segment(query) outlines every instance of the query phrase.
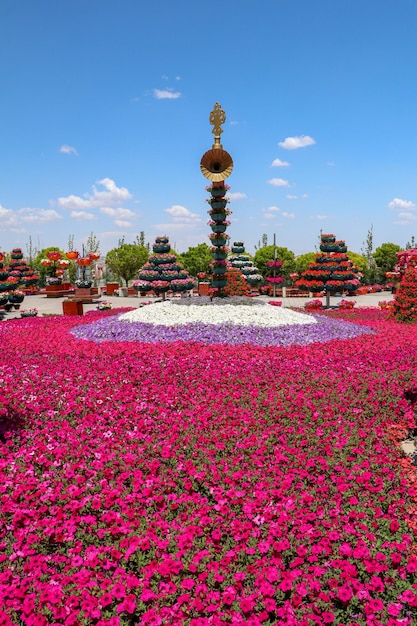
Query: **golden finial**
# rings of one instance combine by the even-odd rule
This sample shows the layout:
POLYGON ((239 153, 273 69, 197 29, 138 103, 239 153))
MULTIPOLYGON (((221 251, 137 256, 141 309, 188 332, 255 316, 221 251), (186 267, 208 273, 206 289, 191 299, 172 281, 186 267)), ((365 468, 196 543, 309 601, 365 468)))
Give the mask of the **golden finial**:
POLYGON ((226 116, 224 111, 219 103, 215 103, 213 110, 210 114, 209 120, 213 127, 212 133, 214 134, 215 143, 213 144, 213 148, 222 148, 220 141, 220 136, 223 130, 220 126, 226 122, 226 116))
POLYGON ((212 146, 212 149, 206 152, 203 156, 200 162, 200 169, 205 177, 213 182, 220 182, 225 180, 231 173, 233 169, 233 160, 229 153, 223 150, 220 140, 220 136, 223 131, 221 125, 226 121, 226 116, 219 103, 216 103, 208 119, 213 126, 213 131, 215 142, 212 146))

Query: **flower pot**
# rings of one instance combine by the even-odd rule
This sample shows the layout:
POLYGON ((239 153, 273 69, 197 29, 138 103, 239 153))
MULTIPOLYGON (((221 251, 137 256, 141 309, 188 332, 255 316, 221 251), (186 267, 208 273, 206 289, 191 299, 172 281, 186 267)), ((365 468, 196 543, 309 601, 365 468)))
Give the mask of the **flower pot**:
POLYGON ((227 239, 228 238, 219 236, 212 239, 211 240, 212 245, 215 246, 220 246, 218 247, 225 246, 227 243, 227 239))
POLYGON ((213 267, 212 269, 212 273, 216 275, 226 274, 227 268, 226 266, 219 266, 217 267, 213 267))
POLYGON ((162 244, 154 244, 153 247, 153 252, 156 253, 166 253, 170 251, 170 245, 168 244, 164 244, 160 243, 162 244))
POLYGON ((106 291, 107 295, 114 295, 114 293, 119 287, 119 283, 113 282, 111 283, 107 283, 106 286, 106 291))
POLYGON ((198 292, 200 296, 205 296, 209 295, 209 292, 210 284, 206 282, 200 282, 198 288, 198 292))
POLYGON ((19 304, 23 302, 24 298, 23 294, 22 296, 21 296, 9 294, 8 297, 9 302, 13 303, 14 304, 19 304))
POLYGON ((212 200, 210 203, 212 209, 223 209, 225 208, 227 204, 227 200, 212 200))
POLYGON ((83 306, 82 302, 78 301, 63 300, 63 314, 66 315, 83 315, 83 306))
POLYGON ((226 218, 227 217, 225 212, 222 212, 218 211, 216 212, 210 213, 210 217, 213 221, 217 221, 220 222, 225 220, 226 218))
POLYGON ((225 260, 227 257, 227 253, 219 250, 220 251, 212 252, 211 255, 213 260, 225 260))
POLYGON ((227 280, 225 279, 213 279, 211 284, 213 288, 222 288, 226 286, 227 282, 227 280))
POLYGON ((214 187, 211 189, 211 193, 212 197, 216 198, 219 197, 225 197, 223 196, 227 193, 227 189, 224 187, 214 187))
POLYGON ((21 303, 18 303, 13 305, 15 310, 19 310, 21 305, 19 304, 21 303))
POLYGON ((222 233, 226 231, 227 227, 227 225, 225 224, 214 224, 210 226, 212 227, 211 228, 214 233, 222 233))

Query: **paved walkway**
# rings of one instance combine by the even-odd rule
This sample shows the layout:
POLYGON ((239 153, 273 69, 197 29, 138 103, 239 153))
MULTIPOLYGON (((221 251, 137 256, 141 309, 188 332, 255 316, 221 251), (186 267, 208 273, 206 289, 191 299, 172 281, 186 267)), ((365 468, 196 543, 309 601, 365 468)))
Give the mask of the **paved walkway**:
MULTIPOLYGON (((26 296, 23 302, 20 306, 20 310, 13 309, 9 312, 0 311, 0 319, 6 321, 11 319, 20 318, 20 311, 35 308, 38 310, 38 315, 63 315, 63 298, 47 298, 45 294, 37 295, 26 296)), ((148 297, 142 297, 135 295, 126 297, 110 296, 98 296, 98 301, 106 301, 111 302, 112 308, 127 307, 138 307, 141 303, 153 301, 156 298, 148 297)), ((356 307, 378 307, 379 301, 388 301, 393 299, 393 295, 388 291, 360 296, 356 296, 352 298, 356 303, 356 307)), ((299 308, 303 308, 305 303, 313 299, 309 297, 298 297, 296 298, 275 298, 276 301, 281 301, 283 307, 289 308, 294 307, 299 308)), ((83 313, 97 309, 97 303, 83 304, 83 313)), ((340 297, 330 297, 330 306, 336 307, 342 298, 340 297)), ((259 296, 259 299, 267 302, 274 299, 267 296, 259 296)), ((321 298, 324 305, 325 303, 325 297, 321 298)))

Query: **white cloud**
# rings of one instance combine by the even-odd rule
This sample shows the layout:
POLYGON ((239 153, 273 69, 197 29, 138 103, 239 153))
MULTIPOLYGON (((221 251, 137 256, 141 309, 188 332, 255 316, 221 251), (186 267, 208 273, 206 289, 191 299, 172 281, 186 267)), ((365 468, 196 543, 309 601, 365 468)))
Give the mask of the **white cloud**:
POLYGON ((304 135, 300 135, 302 136, 288 137, 282 142, 279 142, 278 145, 283 148, 289 150, 293 150, 315 144, 316 142, 312 137, 304 135))
POLYGON ((402 225, 409 224, 417 220, 417 216, 414 214, 406 212, 400 212, 398 215, 398 220, 393 222, 395 223, 393 224, 402 225))
POLYGON ((79 156, 78 155, 77 149, 73 147, 65 144, 61 146, 59 152, 65 154, 74 154, 75 156, 79 156))
POLYGON ((0 229, 5 230, 9 229, 14 230, 24 230, 25 223, 33 226, 34 224, 49 223, 62 219, 62 216, 54 210, 50 209, 24 208, 16 210, 8 209, 0 205, 0 229))
POLYGON ((71 217, 77 220, 82 221, 88 221, 96 219, 94 214, 86 212, 87 211, 71 211, 71 217))
POLYGON ((108 206, 120 204, 133 197, 125 187, 118 188, 113 180, 108 178, 104 178, 96 183, 105 188, 105 191, 100 191, 93 185, 93 194, 84 194, 85 199, 75 195, 57 198, 59 207, 66 210, 91 209, 104 206, 108 206))
POLYGON ((282 212, 282 217, 289 219, 293 219, 295 218, 295 214, 294 213, 282 212))
POLYGON ((173 219, 174 223, 181 224, 196 224, 202 221, 200 215, 193 213, 184 207, 180 205, 175 205, 165 210, 173 219))
POLYGON ((276 217, 276 213, 280 212, 280 211, 279 207, 273 205, 263 209, 263 213, 264 219, 271 220, 269 219, 273 219, 276 217))
POLYGON ((167 90, 153 89, 153 94, 156 99, 176 99, 180 98, 182 94, 180 92, 176 92, 172 90, 168 89, 167 90))
POLYGON ((300 199, 298 198, 304 199, 308 198, 308 194, 303 194, 300 196, 289 194, 288 195, 287 193, 286 198, 291 200, 296 199, 300 199))
POLYGON ((122 228, 128 228, 132 227, 132 223, 126 220, 122 220, 116 219, 115 222, 114 222, 117 227, 122 228))
POLYGON ((267 183, 273 186, 278 187, 287 187, 289 186, 289 182, 287 180, 279 178, 272 178, 267 181, 267 183))
POLYGON ((135 213, 129 209, 123 208, 101 207, 100 212, 106 215, 115 219, 127 219, 136 217, 135 213))
POLYGON ((236 193, 228 193, 226 197, 233 201, 247 198, 247 195, 243 193, 239 192, 234 192, 236 193))
POLYGON ((286 167, 290 166, 290 163, 286 161, 283 161, 278 158, 272 162, 271 167, 286 167))
POLYGON ((388 208, 395 210, 404 211, 404 210, 408 211, 412 211, 417 209, 417 205, 415 204, 411 201, 404 200, 399 198, 395 198, 388 204, 388 208))
POLYGON ((313 216, 312 215, 310 219, 321 220, 325 220, 329 218, 329 216, 323 215, 318 214, 318 215, 313 216))
POLYGON ((17 214, 23 222, 38 223, 43 223, 52 222, 57 220, 62 219, 62 216, 54 210, 50 209, 41 209, 23 208, 16 211, 17 214))

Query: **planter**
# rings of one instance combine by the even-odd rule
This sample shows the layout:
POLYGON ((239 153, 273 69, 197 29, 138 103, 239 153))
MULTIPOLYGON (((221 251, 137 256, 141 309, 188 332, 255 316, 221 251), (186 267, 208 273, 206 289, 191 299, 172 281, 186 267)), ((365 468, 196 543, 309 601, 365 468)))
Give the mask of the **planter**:
POLYGON ((91 287, 87 288, 75 288, 74 293, 75 296, 77 297, 81 297, 90 296, 91 294, 91 287))
POLYGON ((200 282, 198 288, 198 292, 200 296, 208 296, 209 294, 210 284, 206 282, 200 282))
POLYGON ((63 303, 63 314, 66 315, 76 315, 78 316, 83 315, 83 306, 82 302, 76 301, 64 300, 63 303))
POLYGON ((216 198, 219 197, 225 197, 223 196, 227 193, 227 189, 224 187, 214 187, 211 189, 211 193, 212 197, 216 198))
POLYGON ((160 243, 162 244, 157 244, 153 245, 153 249, 152 247, 154 253, 166 253, 170 251, 170 245, 168 244, 164 244, 160 243))
POLYGON ((214 247, 215 246, 222 247, 220 246, 225 246, 227 243, 227 238, 225 237, 219 237, 221 236, 211 239, 211 242, 214 247))
POLYGON ((212 200, 210 203, 212 209, 222 209, 226 208, 227 202, 227 200, 212 200))
POLYGON ((191 290, 193 287, 193 285, 192 284, 186 285, 176 285, 175 284, 171 285, 172 292, 179 292, 191 290))
POLYGON ((19 304, 23 302, 24 298, 24 296, 17 296, 9 294, 8 297, 8 301, 11 303, 15 304, 19 304))
POLYGON ((227 282, 227 280, 225 279, 214 279, 212 282, 212 287, 215 288, 222 288, 226 286, 227 282))
POLYGON ((62 284, 54 284, 52 285, 46 285, 46 293, 54 293, 63 291, 63 287, 62 284))
POLYGON ((114 295, 114 293, 119 287, 119 283, 113 282, 111 283, 107 283, 106 286, 106 291, 107 295, 114 295))
POLYGON ((214 233, 222 233, 226 231, 227 227, 227 225, 225 224, 220 224, 222 223, 218 224, 211 225, 211 228, 214 233))
POLYGON ((225 260, 227 257, 227 253, 222 251, 215 251, 217 252, 212 252, 211 255, 213 260, 225 260))
POLYGON ((227 270, 227 267, 225 266, 221 266, 217 267, 213 267, 212 269, 212 273, 215 275, 218 275, 225 274, 227 270))
POLYGON ((28 312, 23 312, 20 314, 21 318, 24 318, 35 317, 39 314, 37 312, 32 313, 28 312))
POLYGON ((19 304, 21 303, 16 303, 18 304, 13 304, 15 310, 19 310, 21 305, 19 304))
POLYGON ((9 302, 7 297, 0 296, 0 307, 2 307, 8 304, 9 302))
POLYGON ((242 246, 233 246, 231 250, 232 252, 232 253, 236 254, 243 253, 244 251, 244 247, 242 246))
POLYGON ((227 216, 226 217, 226 213, 217 211, 219 212, 214 212, 210 213, 210 217, 213 221, 217 221, 220 222, 225 220, 227 216))

